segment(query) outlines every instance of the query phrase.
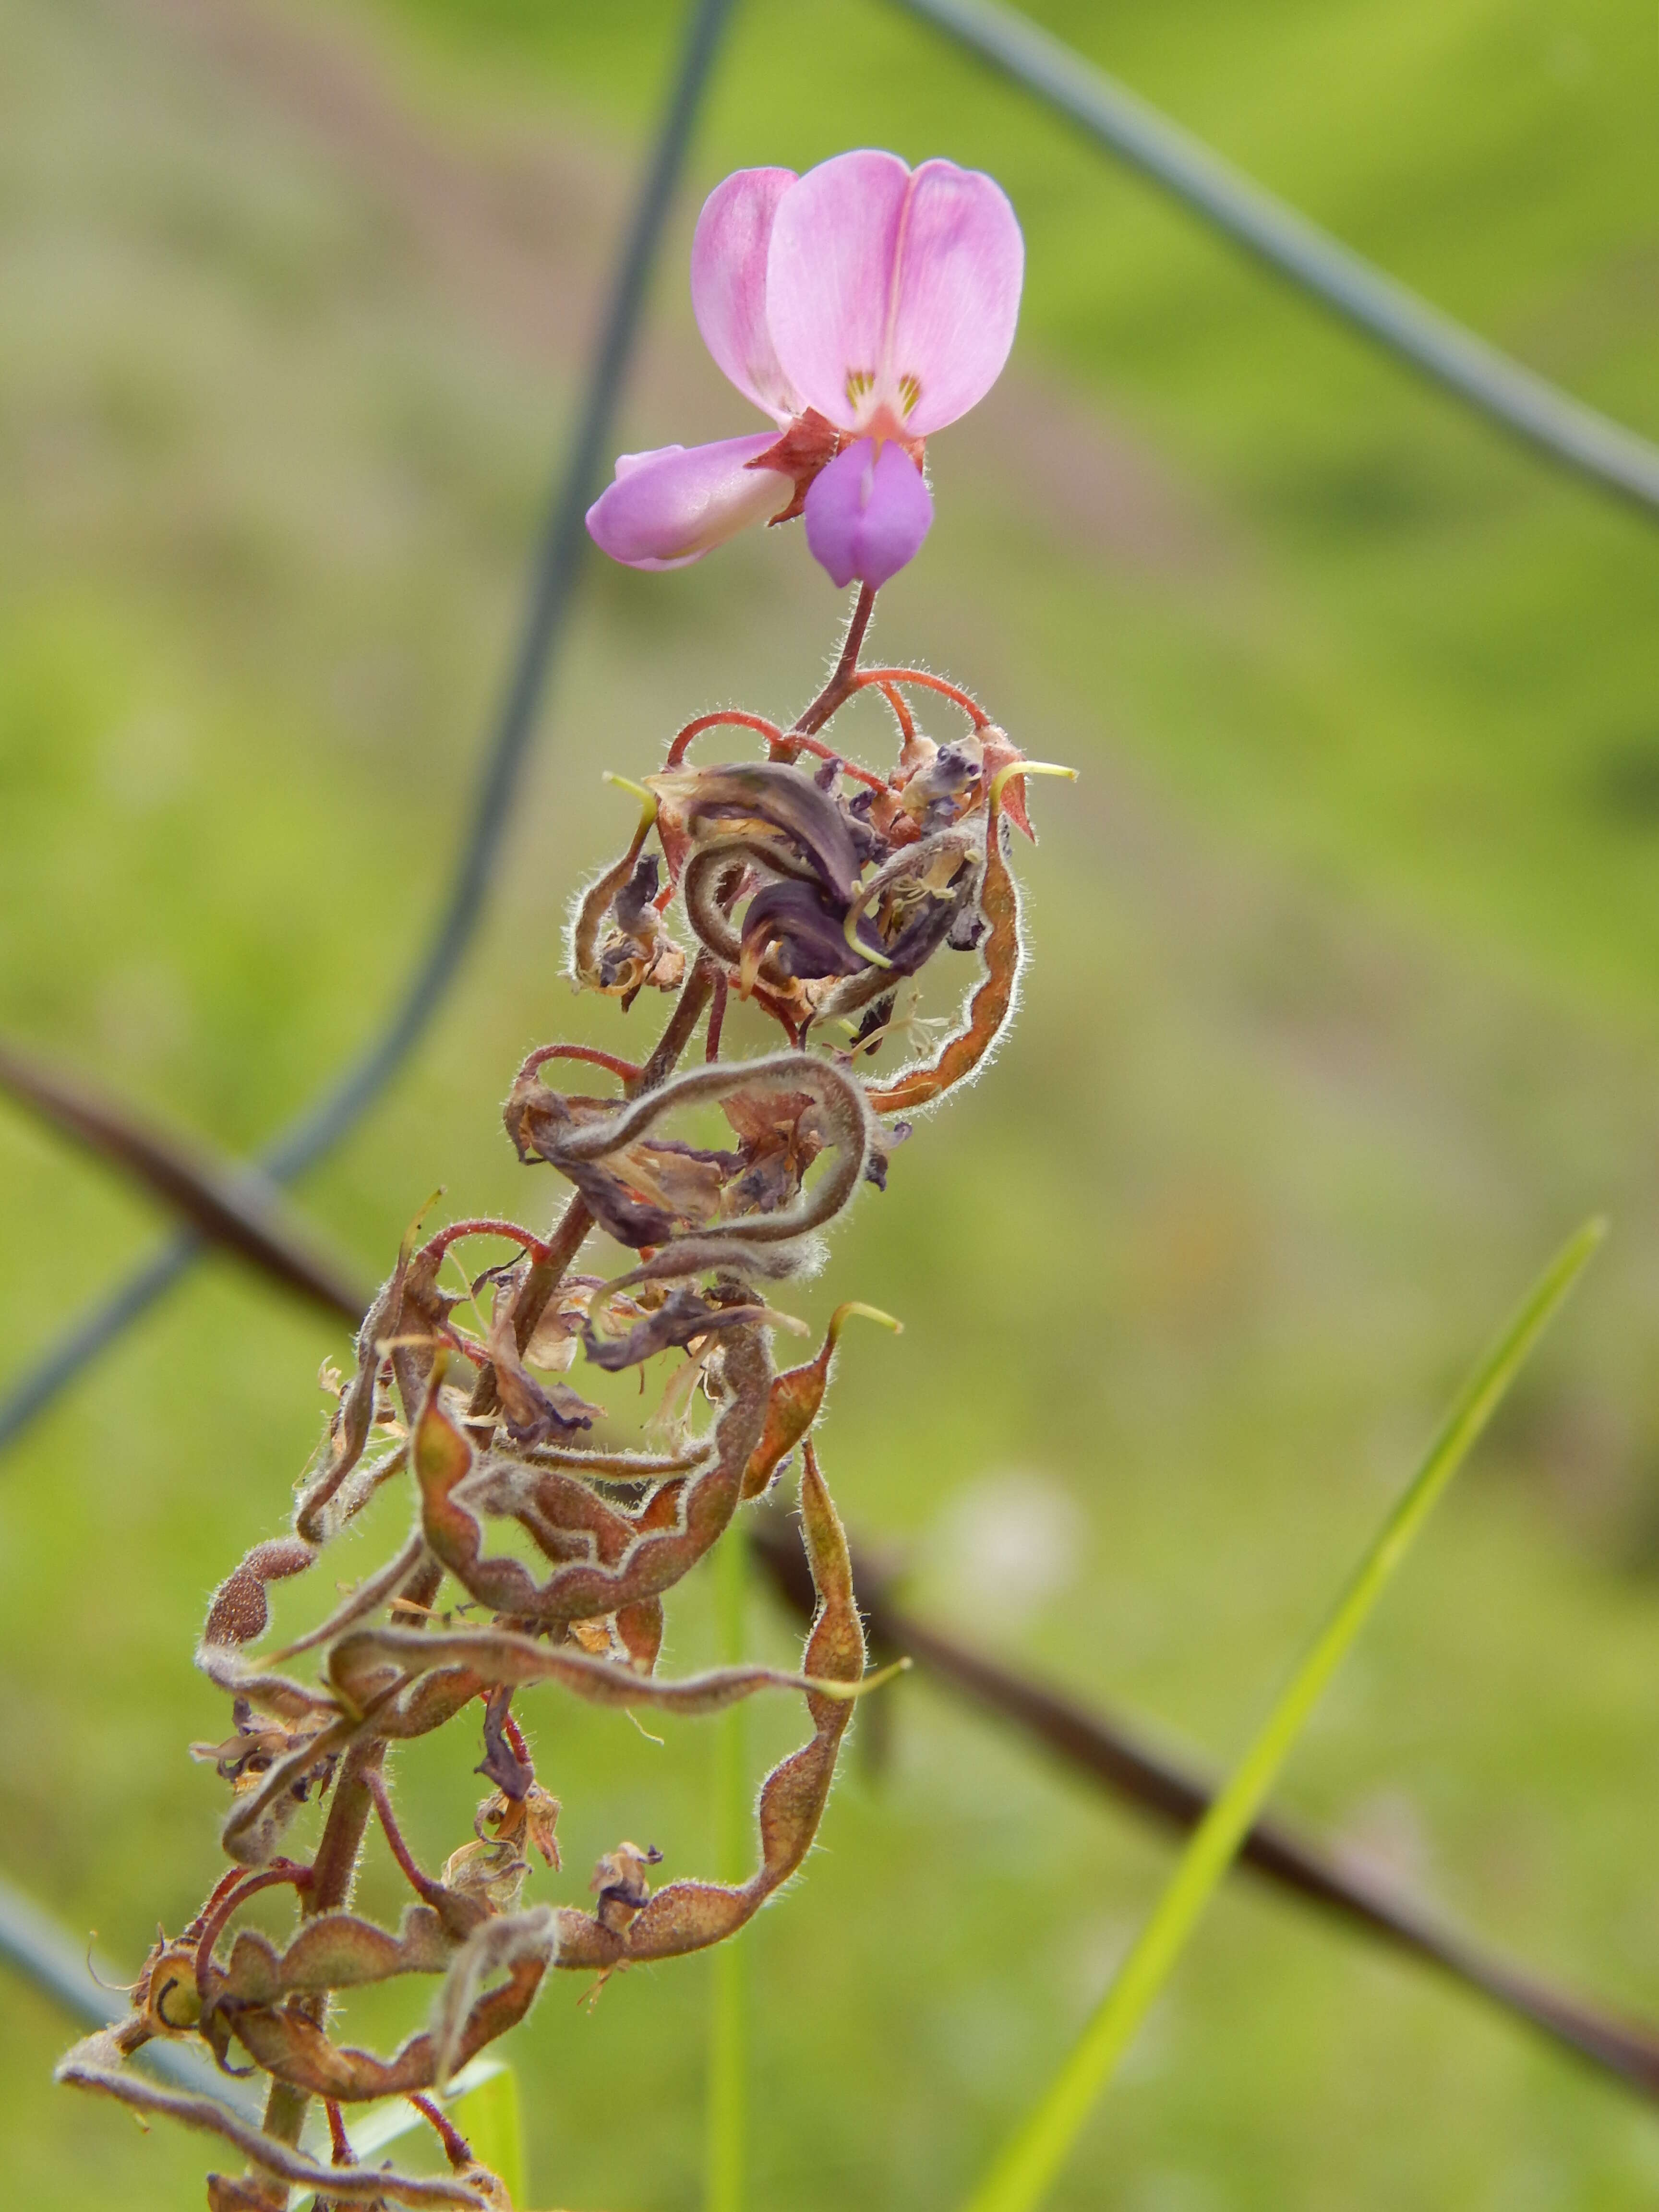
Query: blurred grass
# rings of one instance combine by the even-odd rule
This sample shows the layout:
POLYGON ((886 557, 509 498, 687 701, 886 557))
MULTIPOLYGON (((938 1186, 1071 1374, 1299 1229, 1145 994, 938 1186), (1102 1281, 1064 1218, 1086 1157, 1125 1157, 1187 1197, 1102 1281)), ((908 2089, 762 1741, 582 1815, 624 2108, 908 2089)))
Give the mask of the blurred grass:
MULTIPOLYGON (((903 1316, 906 1336, 850 1338, 824 1442, 826 1471, 854 1525, 911 1546, 920 1596, 1082 1685, 1138 1702, 1219 1755, 1234 1749, 1516 1280, 1585 1211, 1612 1212, 1615 1242, 1316 1725, 1289 1798, 1541 1965, 1659 2011, 1650 1735, 1659 1638, 1655 1099, 1659 817, 1650 526, 1556 479, 1364 349, 914 30, 862 0, 750 0, 712 107, 702 174, 871 141, 984 163, 1009 183, 1030 236, 1030 303, 1010 383, 934 453, 942 523, 923 560, 884 596, 878 644, 966 678, 1032 750, 1084 769, 1078 790, 1033 793, 1043 846, 1024 866, 1037 953, 1019 1026, 990 1078, 898 1154, 887 1197, 866 1194, 809 1307, 857 1295, 903 1316), (1036 1524, 1020 1601, 989 1609, 985 1552, 1036 1524)), ((238 1146, 290 1114, 380 1010, 443 881, 603 254, 662 72, 672 10, 406 0, 313 15, 187 0, 15 0, 0 22, 0 1022, 238 1146)), ((1172 4, 1042 15, 1392 270, 1637 426, 1657 432, 1650 11, 1367 1, 1239 10, 1172 4)), ((219 1785, 181 1750, 222 1718, 187 1663, 204 1595, 246 1543, 273 1528, 317 1427, 329 1331, 209 1267, 0 1474, 1 1860, 69 1919, 135 1966, 158 1914, 176 1925, 210 1878, 219 1785)), ((950 2206, 1067 2045, 1157 1888, 1165 1850, 907 1682, 889 1771, 842 1787, 804 1884, 752 1931, 757 2204, 950 2206)), ((1058 2201, 1141 2211, 1646 2205, 1659 2179, 1659 2123, 1450 1994, 1239 1887, 1210 1923, 1058 2201)), ((599 766, 639 772, 684 715, 720 699, 785 712, 813 689, 837 609, 793 532, 669 578, 595 570, 497 908, 458 1000, 389 1104, 306 1194, 370 1269, 437 1182, 457 1208, 544 1212, 553 1194, 513 1165, 494 1109, 522 1049, 549 1035, 634 1036, 557 981, 564 902, 625 826, 599 766)), ((613 1985, 590 2018, 562 1984, 516 2040, 534 2202, 679 2211, 698 2197, 708 1972, 696 1962, 613 1985)), ((48 2087, 61 2023, 15 1992, 0 2015, 0 2120, 21 2203, 190 2203, 200 2153, 48 2087)), ((15 1363, 155 1232, 150 1212, 9 1114, 0 1123, 3 1343, 15 1363)), ((712 1863, 711 1731, 651 1745, 624 1722, 549 1705, 532 1715, 546 1778, 566 1802, 566 1897, 621 1835, 662 1845, 671 1875, 712 1863)), ((626 442, 733 432, 746 418, 696 349, 683 283, 686 210, 626 442)), ((451 1747, 402 1761, 416 1844, 438 1859, 466 1833, 473 1786, 451 1747)), ((672 1665, 713 1649, 706 1591, 674 1613, 672 1665)), ((783 1707, 756 1717, 756 1761, 797 1739, 783 1707)))

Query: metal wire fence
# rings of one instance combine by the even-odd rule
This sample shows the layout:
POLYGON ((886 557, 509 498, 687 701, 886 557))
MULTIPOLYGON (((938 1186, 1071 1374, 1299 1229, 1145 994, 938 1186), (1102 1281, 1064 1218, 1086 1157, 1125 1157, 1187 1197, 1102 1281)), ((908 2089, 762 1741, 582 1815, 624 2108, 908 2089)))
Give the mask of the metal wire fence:
MULTIPOLYGON (((893 4, 972 53, 1354 329, 1446 390, 1480 416, 1601 489, 1659 515, 1659 448, 1527 370, 1227 165, 1212 150, 1028 19, 989 0, 893 0, 893 4)), ((352 1062, 248 1171, 254 1190, 293 1181, 356 1128, 400 1071, 438 1013, 483 921, 588 545, 582 520, 611 448, 612 426, 641 330, 651 271, 684 166, 701 104, 732 13, 732 0, 692 0, 665 106, 647 159, 573 428, 530 564, 523 618, 480 763, 466 836, 427 945, 384 1023, 352 1062)), ((206 1247, 195 1235, 179 1234, 77 1320, 15 1381, 0 1405, 0 1449, 14 1441, 188 1270, 206 1247)), ((69 1938, 22 1895, 0 1882, 0 1959, 88 2023, 110 2017, 109 1998, 69 1938)))

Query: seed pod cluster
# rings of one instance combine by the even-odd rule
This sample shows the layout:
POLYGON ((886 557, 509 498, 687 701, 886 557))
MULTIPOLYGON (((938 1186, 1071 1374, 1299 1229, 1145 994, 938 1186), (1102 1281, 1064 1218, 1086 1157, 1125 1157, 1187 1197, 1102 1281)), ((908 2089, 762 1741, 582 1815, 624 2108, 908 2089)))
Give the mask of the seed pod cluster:
POLYGON ((812 1438, 844 1322, 871 1307, 841 1306, 817 1355, 780 1373, 771 1352, 788 1282, 819 1263, 823 1234, 887 1168, 906 1121, 976 1074, 1009 1022, 1024 953, 1006 828, 1025 831, 1024 762, 967 694, 917 670, 858 670, 855 648, 793 730, 747 714, 704 716, 675 737, 625 851, 575 902, 568 952, 573 981, 630 1007, 647 988, 676 994, 662 1037, 641 1065, 587 1046, 550 1044, 531 1055, 510 1086, 503 1119, 520 1161, 559 1177, 569 1194, 545 1235, 494 1217, 408 1234, 357 1334, 355 1360, 283 1532, 254 1545, 212 1599, 196 1661, 229 1702, 229 1735, 192 1748, 227 1784, 226 1873, 185 1929, 157 1938, 125 2021, 73 2050, 59 2077, 217 2136, 246 2169, 209 2179, 210 2207, 273 2212, 300 2185, 330 2203, 509 2209, 504 2191, 428 2101, 463 2064, 523 2018, 550 1971, 599 1977, 730 1938, 801 1865, 817 1831, 854 1701, 871 1686, 845 1540, 812 1438), (556 1872, 558 1800, 540 1778, 515 1706, 548 1685, 599 1705, 690 1717, 767 1690, 802 1696, 811 1733, 762 1786, 756 1869, 744 1882, 651 1879, 664 1854, 621 1839, 593 1873, 591 1905, 526 1899, 533 1855, 556 1872), (656 1676, 666 1596, 756 1500, 798 1464, 800 1522, 818 1602, 798 1674, 743 1664, 672 1681, 656 1676), (396 1744, 454 1725, 490 1789, 440 1873, 420 1866, 398 1826, 386 1759, 396 1744), (407 1537, 310 1632, 270 1650, 271 1589, 307 1574, 381 1489, 395 1482, 410 1500, 407 1537), (453 2172, 445 2181, 356 2164, 346 2115, 386 2096, 412 2097, 437 2130, 453 2172), (905 1028, 897 998, 927 964, 957 952, 979 972, 944 1041, 880 1078, 873 1065, 905 1028), (412 1975, 436 1984, 422 2026, 385 2057, 330 2033, 338 1993, 412 1975), (226 2072, 264 2081, 262 2127, 213 2100, 156 2086, 129 2063, 155 2039, 193 2039, 226 2072), (844 760, 821 734, 845 701, 873 684, 893 708, 901 744, 888 775, 844 760), (412 1893, 398 1925, 382 1928, 349 1907, 359 1856, 377 1826, 412 1893), (615 1433, 602 1380, 632 1369, 667 1376, 659 1414, 636 1438, 615 1433), (722 1059, 723 1018, 733 996, 749 1000, 781 1030, 781 1048, 757 1059, 722 1059), (759 734, 764 761, 692 765, 691 744, 717 725, 759 734), (283 1942, 237 1922, 249 1900, 273 1887, 293 1891, 297 1924, 283 1942), (949 700, 969 726, 943 745, 919 732, 906 696, 918 688, 949 700), (629 1256, 609 1274, 577 1269, 595 1231, 629 1256), (572 1063, 601 1071, 610 1089, 562 1090, 550 1079, 572 1063), (691 1142, 684 1117, 719 1114, 731 1142, 691 1142), (484 1240, 509 1254, 469 1277, 458 1253, 484 1240), (313 2106, 327 2117, 331 2163, 301 2139, 313 2106), (704 1064, 676 1072, 705 1020, 704 1064))

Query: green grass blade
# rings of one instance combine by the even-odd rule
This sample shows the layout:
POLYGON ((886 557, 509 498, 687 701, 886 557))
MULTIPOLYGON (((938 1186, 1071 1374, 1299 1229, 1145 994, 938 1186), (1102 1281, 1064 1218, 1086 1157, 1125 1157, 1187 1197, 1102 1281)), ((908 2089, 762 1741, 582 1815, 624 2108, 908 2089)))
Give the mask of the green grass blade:
POLYGON ((1047 2194, 1086 2118, 1181 1954, 1332 1675, 1436 1504, 1603 1236, 1603 1224, 1593 1221, 1581 1230, 1547 1267, 1462 1390, 1411 1481, 1310 1645, 1285 1690, 1188 1844, 1141 1936, 1051 2085, 970 2197, 966 2212, 1031 2212, 1047 2194))
MULTIPOLYGON (((713 1955, 706 2124, 705 2212, 744 2212, 747 2180, 748 2015, 746 1951, 740 1936, 717 1947, 713 1955)), ((744 1706, 738 1705, 719 1717, 715 1763, 716 1864, 722 1880, 742 1880, 750 1814, 744 1706)), ((714 1564, 718 1655, 721 1663, 738 1663, 744 1656, 747 1568, 746 1539, 735 1527, 716 1549, 714 1564)))

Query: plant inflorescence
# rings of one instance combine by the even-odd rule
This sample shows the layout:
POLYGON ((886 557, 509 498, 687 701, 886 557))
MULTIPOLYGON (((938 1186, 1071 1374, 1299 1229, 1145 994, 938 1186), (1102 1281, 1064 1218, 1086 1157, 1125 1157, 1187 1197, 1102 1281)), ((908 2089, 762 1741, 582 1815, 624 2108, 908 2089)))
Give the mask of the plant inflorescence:
MULTIPOLYGON (((781 435, 732 500, 667 454, 629 460, 589 522, 602 544, 643 496, 653 546, 606 546, 645 568, 694 559, 784 489, 831 576, 860 586, 830 681, 789 728, 739 710, 700 715, 674 736, 624 852, 577 899, 568 944, 572 981, 630 1008, 647 991, 673 998, 663 1031, 642 1063, 574 1042, 533 1051, 513 1080, 503 1118, 520 1162, 552 1167, 572 1191, 547 1235, 501 1218, 461 1218, 421 1242, 417 1223, 368 1311, 287 1533, 254 1546, 213 1598, 196 1661, 231 1703, 231 1734, 196 1749, 229 1785, 225 1874, 185 1928, 159 1937, 136 1984, 131 2016, 75 2048, 59 2077, 216 2134, 245 2155, 244 2174, 209 2179, 211 2212, 273 2212, 300 2184, 329 2203, 507 2205, 507 2197, 429 2096, 526 2014, 550 1970, 598 1975, 707 1948, 732 1936, 800 1867, 817 1830, 854 1700, 872 1686, 844 1535, 812 1440, 843 1322, 871 1307, 839 1307, 815 1358, 777 1371, 775 1288, 817 1266, 823 1233, 887 1167, 910 1121, 985 1065, 1012 1013, 1023 952, 1008 830, 1025 831, 1028 763, 968 692, 922 670, 860 665, 877 590, 927 534, 922 434, 962 414, 994 379, 1012 340, 1022 253, 1011 210, 990 179, 866 153, 839 157, 799 181, 784 171, 742 172, 710 196, 693 253, 693 291, 716 359, 775 412, 781 435), (533 1856, 558 1869, 557 1815, 514 1707, 520 1692, 549 1682, 599 1705, 696 1716, 775 1687, 803 1694, 812 1732, 761 1787, 757 1867, 746 1881, 651 1881, 662 1854, 620 1839, 593 1872, 592 1907, 525 1902, 533 1856), (793 1463, 816 1605, 799 1674, 737 1664, 674 1682, 657 1678, 665 1596, 793 1463), (396 1746, 450 1725, 480 1738, 488 1794, 440 1871, 422 1867, 398 1825, 388 1758, 396 1746), (404 1543, 306 1635, 269 1651, 270 1585, 306 1574, 387 1484, 412 1490, 415 1520, 404 1543), (410 2098, 438 2131, 453 2172, 443 2181, 359 2163, 345 2114, 385 2097, 410 2098), (330 2017, 340 1993, 413 1975, 438 1978, 428 2023, 386 2057, 337 2040, 330 2017), (262 2124, 144 2078, 129 2063, 153 2040, 182 2037, 265 2085, 262 2124), (647 1432, 629 1438, 568 1379, 578 1355, 603 1376, 675 1362, 647 1432), (906 1055, 917 976, 951 951, 976 957, 983 972, 941 1041, 906 1055), (823 734, 843 706, 873 689, 892 710, 898 749, 887 773, 850 762, 823 734), (413 1896, 396 1928, 351 1909, 362 1850, 377 1826, 413 1896), (736 996, 777 1026, 783 1048, 742 1060, 723 1056, 726 1009, 736 996), (292 1891, 299 1924, 280 1944, 238 1917, 267 1890, 292 1891), (691 747, 717 728, 763 739, 764 759, 696 764, 691 747), (967 725, 947 744, 923 733, 909 701, 922 693, 967 725), (510 1254, 447 1288, 456 1249, 483 1239, 510 1254), (577 1267, 594 1231, 633 1256, 609 1278, 577 1267), (557 1089, 553 1076, 574 1064, 602 1072, 605 1095, 557 1089), (328 2121, 329 2164, 301 2140, 315 2106, 328 2121), (729 1142, 672 1133, 717 1110, 729 1142), (319 1826, 307 1856, 291 1843, 308 1819, 319 1826), (703 1065, 680 1067, 701 1030, 703 1065)), ((749 439, 717 449, 717 471, 750 471, 749 439)))
POLYGON ((811 1437, 844 1321, 871 1308, 841 1306, 814 1358, 777 1371, 775 1287, 817 1264, 821 1233, 874 1182, 916 1115, 977 1073, 1008 1023, 1022 957, 1018 899, 1006 846, 1034 770, 968 694, 921 671, 859 665, 874 594, 865 586, 830 684, 790 729, 738 713, 702 716, 675 736, 625 851, 579 898, 569 937, 573 980, 629 1007, 647 990, 672 995, 667 1024, 643 1064, 571 1043, 532 1052, 510 1087, 504 1121, 520 1160, 551 1166, 573 1190, 545 1236, 502 1218, 464 1218, 404 1245, 369 1312, 287 1533, 256 1545, 214 1596, 196 1659, 231 1704, 231 1733, 203 1747, 231 1790, 222 1842, 231 1866, 186 1927, 158 1939, 136 1985, 131 2017, 70 2052, 61 2077, 217 2133, 246 2156, 246 2174, 209 2180, 214 2211, 279 2205, 297 2183, 336 2203, 504 2204, 503 2190, 445 2123, 452 2181, 356 2166, 344 2114, 374 2099, 427 2096, 525 2015, 550 1970, 598 1974, 700 1950, 734 1935, 800 1865, 817 1829, 854 1698, 871 1686, 843 1534, 811 1437), (767 1687, 803 1694, 812 1732, 761 1789, 757 1864, 747 1881, 651 1881, 659 1854, 621 1839, 593 1872, 592 1907, 525 1901, 532 1857, 558 1867, 557 1801, 539 1778, 514 1699, 545 1682, 599 1704, 681 1715, 712 1713, 767 1687), (796 1462, 803 1534, 819 1600, 798 1674, 739 1665, 672 1682, 655 1676, 666 1594, 796 1462), (388 1757, 395 1746, 451 1724, 480 1746, 489 1793, 441 1870, 422 1869, 398 1827, 388 1757), (415 1521, 405 1541, 306 1636, 268 1652, 269 1585, 305 1574, 386 1484, 412 1490, 415 1521), (263 2126, 147 2079, 128 2063, 154 2038, 191 2038, 267 2085, 263 2126), (438 1978, 428 2022, 387 2057, 333 2039, 329 2013, 337 1993, 408 1975, 438 1978), (900 1001, 925 965, 952 950, 975 957, 981 973, 942 1041, 906 1060, 900 1001), (568 1380, 578 1355, 604 1374, 673 1360, 647 1449, 568 1380), (841 706, 872 686, 894 711, 898 758, 885 775, 844 759, 822 735, 841 706), (413 1895, 398 1926, 381 1927, 350 1907, 362 1850, 377 1825, 413 1895), (722 1056, 726 1004, 740 995, 777 1024, 783 1048, 745 1060, 722 1056), (298 1926, 284 1943, 238 1922, 250 1899, 275 1887, 295 1893, 298 1926), (764 760, 694 765, 693 741, 734 725, 765 738, 764 760), (475 1239, 507 1243, 511 1256, 448 1289, 448 1255, 475 1239), (921 690, 967 721, 948 744, 922 734, 906 698, 921 690), (635 1261, 608 1279, 577 1267, 595 1230, 635 1261), (685 1115, 717 1108, 732 1141, 711 1146, 672 1133, 685 1115), (575 1064, 597 1067, 614 1088, 599 1096, 556 1089, 550 1078, 575 1064), (333 2164, 301 2148, 313 2103, 329 2118, 333 2164), (292 1837, 321 1814, 314 1844, 300 1852, 292 1837), (702 1065, 679 1066, 701 1030, 702 1065))

